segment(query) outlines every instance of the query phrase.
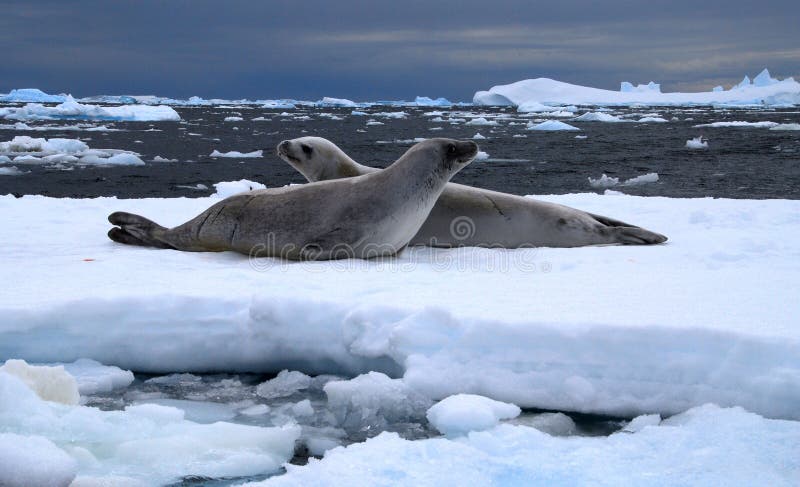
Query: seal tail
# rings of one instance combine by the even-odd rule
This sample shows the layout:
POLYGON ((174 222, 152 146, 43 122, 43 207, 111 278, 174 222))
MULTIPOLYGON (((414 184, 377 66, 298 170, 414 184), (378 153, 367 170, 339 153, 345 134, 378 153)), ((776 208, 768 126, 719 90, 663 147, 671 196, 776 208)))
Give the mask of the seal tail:
POLYGON ((668 237, 631 224, 603 216, 589 213, 590 216, 600 223, 608 227, 612 231, 616 238, 617 242, 627 245, 642 245, 659 244, 668 240, 668 237))
POLYGON ((131 245, 146 246, 166 249, 175 248, 158 238, 159 233, 163 234, 167 229, 144 217, 126 212, 115 212, 108 216, 109 222, 116 226, 108 232, 108 237, 115 242, 131 245))

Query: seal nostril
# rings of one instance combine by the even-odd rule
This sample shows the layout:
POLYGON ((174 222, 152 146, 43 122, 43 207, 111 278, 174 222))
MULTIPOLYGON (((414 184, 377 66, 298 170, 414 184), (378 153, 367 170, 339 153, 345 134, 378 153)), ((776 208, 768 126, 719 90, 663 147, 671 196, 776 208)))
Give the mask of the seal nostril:
POLYGON ((290 141, 283 141, 278 145, 279 150, 284 152, 288 151, 290 143, 288 142, 290 141))

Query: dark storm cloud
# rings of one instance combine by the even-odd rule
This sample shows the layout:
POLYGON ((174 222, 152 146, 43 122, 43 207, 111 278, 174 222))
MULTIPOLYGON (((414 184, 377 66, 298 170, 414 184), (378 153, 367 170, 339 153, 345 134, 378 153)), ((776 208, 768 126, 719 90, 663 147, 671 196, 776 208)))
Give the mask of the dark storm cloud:
POLYGON ((765 66, 780 77, 800 74, 800 6, 796 0, 754 3, 749 1, 703 2, 593 2, 469 1, 430 4, 426 1, 388 2, 334 1, 124 1, 0 2, 0 93, 16 87, 38 87, 50 92, 70 92, 80 96, 104 93, 150 93, 180 97, 317 98, 326 95, 360 99, 408 99, 417 94, 469 101, 475 90, 530 77, 546 76, 570 82, 616 89, 621 79, 635 82, 660 81, 666 90, 708 89, 715 84, 732 84, 746 74, 754 75, 765 66))

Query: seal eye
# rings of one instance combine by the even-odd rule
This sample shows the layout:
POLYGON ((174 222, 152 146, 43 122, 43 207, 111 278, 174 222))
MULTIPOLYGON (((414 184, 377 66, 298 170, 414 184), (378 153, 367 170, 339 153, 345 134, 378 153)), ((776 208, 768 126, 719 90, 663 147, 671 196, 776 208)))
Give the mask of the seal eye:
POLYGON ((308 156, 310 156, 312 152, 312 148, 309 146, 305 144, 302 144, 301 147, 302 151, 308 156))
POLYGON ((456 148, 454 144, 449 144, 448 147, 448 154, 450 154, 452 155, 456 153, 456 148))

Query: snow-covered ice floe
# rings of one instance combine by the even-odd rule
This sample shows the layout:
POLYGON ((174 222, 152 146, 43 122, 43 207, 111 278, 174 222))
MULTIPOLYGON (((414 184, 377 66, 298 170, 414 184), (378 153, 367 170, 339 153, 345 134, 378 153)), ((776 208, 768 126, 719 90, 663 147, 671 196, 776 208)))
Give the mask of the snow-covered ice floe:
POLYGON ((0 118, 19 120, 47 120, 60 119, 83 120, 124 121, 180 121, 180 116, 174 109, 168 106, 149 106, 135 105, 103 106, 79 103, 69 95, 63 103, 52 107, 43 105, 39 103, 30 103, 20 107, 12 107, 0 108, 0 118))
POLYGON ((531 130, 544 131, 576 131, 581 129, 560 121, 554 120, 548 120, 537 124, 538 123, 530 122, 527 125, 527 129, 531 130))
POLYGON ((50 138, 34 138, 27 136, 17 136, 10 141, 0 143, 0 164, 9 163, 31 165, 62 166, 66 164, 73 164, 81 166, 90 165, 145 165, 144 161, 139 158, 139 154, 134 152, 114 149, 92 149, 83 141, 76 139, 50 138))
POLYGON ((659 181, 659 175, 656 173, 649 173, 631 178, 620 182, 619 178, 606 176, 604 173, 600 178, 594 179, 590 177, 588 179, 590 186, 600 189, 605 189, 620 186, 636 186, 644 184, 653 183, 659 181))
POLYGON ((9 284, 0 295, 0 359, 19 358, 35 362, 71 362, 81 357, 141 372, 200 371, 276 372, 284 369, 350 375, 376 370, 401 379, 405 385, 434 401, 458 393, 478 394, 518 406, 630 416, 646 413, 673 414, 711 401, 722 406, 740 406, 767 417, 800 419, 800 331, 796 325, 800 304, 796 297, 800 271, 800 201, 644 198, 622 195, 573 194, 540 198, 635 223, 670 236, 667 245, 548 249, 410 248, 394 259, 290 263, 274 259, 250 259, 235 253, 191 253, 116 245, 106 238, 108 214, 119 209, 150 217, 167 226, 181 224, 219 199, 56 199, 38 196, 0 197, 0 219, 3 223, 3 251, 0 255, 0 280, 9 284))
POLYGON ((321 461, 312 460, 304 467, 287 465, 287 474, 245 486, 251 487, 310 485, 320 486, 341 485, 573 485, 749 485, 794 486, 800 481, 800 457, 796 454, 800 443, 800 426, 799 422, 766 419, 738 408, 724 408, 708 405, 690 410, 659 423, 648 421, 636 432, 619 432, 607 437, 557 437, 528 426, 501 425, 486 431, 479 431, 455 438, 438 438, 416 441, 404 440, 395 433, 384 433, 363 443, 329 450, 321 461))
MULTIPOLYGON (((187 420, 182 409, 156 404, 137 404, 118 411, 108 411, 78 405, 80 382, 97 391, 114 385, 114 377, 125 375, 124 371, 110 373, 99 364, 85 361, 66 366, 34 366, 18 360, 9 360, 0 369, 0 485, 14 487, 46 485, 82 485, 161 485, 180 480, 185 476, 230 477, 275 473, 292 457, 300 428, 294 425, 278 427, 261 427, 221 422, 202 424, 187 420)), ((119 386, 133 377, 123 377, 119 386)))
POLYGON ((235 158, 259 158, 263 157, 263 150, 258 150, 254 151, 245 153, 238 151, 231 151, 223 153, 215 149, 209 156, 210 157, 235 158))
POLYGON ((635 88, 629 83, 623 82, 620 92, 571 84, 546 78, 527 79, 506 85, 495 86, 486 91, 477 91, 472 100, 477 105, 517 106, 523 109, 519 111, 534 111, 526 107, 541 105, 559 106, 566 105, 599 105, 612 106, 649 105, 726 105, 737 106, 756 105, 783 106, 800 104, 800 84, 790 77, 783 80, 773 79, 765 68, 752 82, 746 77, 742 82, 728 90, 715 90, 708 92, 686 93, 661 93, 659 85, 653 83, 635 88))

